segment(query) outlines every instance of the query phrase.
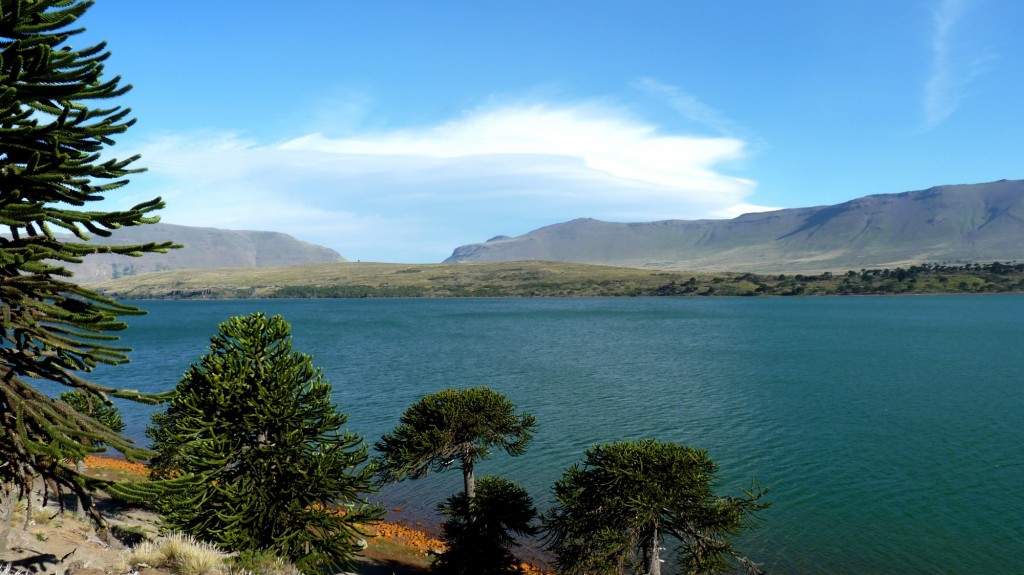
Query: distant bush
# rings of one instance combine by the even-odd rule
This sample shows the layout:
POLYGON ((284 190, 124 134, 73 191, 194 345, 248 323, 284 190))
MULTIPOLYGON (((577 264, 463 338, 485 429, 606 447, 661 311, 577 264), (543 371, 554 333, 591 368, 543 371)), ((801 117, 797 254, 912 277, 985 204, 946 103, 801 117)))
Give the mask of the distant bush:
MULTIPOLYGON (((120 415, 118 408, 112 404, 108 404, 94 394, 86 393, 76 390, 61 392, 60 399, 68 404, 78 412, 90 416, 114 432, 119 433, 125 429, 126 425, 120 415)), ((96 442, 94 446, 102 445, 102 442, 96 442)))

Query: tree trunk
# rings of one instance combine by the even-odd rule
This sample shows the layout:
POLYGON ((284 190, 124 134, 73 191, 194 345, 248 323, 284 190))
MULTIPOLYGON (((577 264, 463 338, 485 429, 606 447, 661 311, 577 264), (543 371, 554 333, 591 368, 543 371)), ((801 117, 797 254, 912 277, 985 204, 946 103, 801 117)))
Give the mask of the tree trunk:
POLYGON ((0 488, 0 523, 2 523, 2 527, 0 527, 0 555, 6 556, 8 549, 8 544, 13 516, 15 493, 13 482, 4 482, 0 488))
POLYGON ((657 523, 650 528, 652 530, 648 547, 644 554, 648 564, 647 575, 661 575, 660 544, 657 523))
POLYGON ((474 524, 476 520, 474 504, 475 494, 475 481, 472 457, 463 457, 462 467, 464 478, 464 491, 466 495, 468 507, 467 512, 467 520, 470 525, 474 524))
MULTIPOLYGON (((82 513, 85 508, 85 505, 81 498, 76 494, 76 498, 75 502, 76 506, 76 512, 82 513)), ((76 462, 76 469, 79 474, 84 474, 85 470, 85 464, 84 460, 80 460, 76 462)), ((61 498, 60 509, 61 514, 65 513, 64 512, 64 507, 63 498, 61 498)))
POLYGON ((83 487, 72 481, 69 486, 77 496, 80 507, 79 512, 92 521, 98 538, 102 542, 109 545, 115 542, 110 535, 109 527, 106 521, 95 507, 90 493, 83 487))
POLYGON ((475 499, 475 482, 472 458, 463 458, 462 468, 464 476, 464 490, 470 503, 475 499))

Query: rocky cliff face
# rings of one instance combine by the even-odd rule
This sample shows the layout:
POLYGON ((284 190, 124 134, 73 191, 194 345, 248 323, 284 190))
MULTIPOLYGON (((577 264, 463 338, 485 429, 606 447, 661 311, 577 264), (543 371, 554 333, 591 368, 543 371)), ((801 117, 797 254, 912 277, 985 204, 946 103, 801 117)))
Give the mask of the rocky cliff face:
POLYGON ((284 233, 257 231, 241 231, 194 227, 166 224, 153 224, 117 230, 110 238, 93 238, 94 243, 116 245, 172 241, 185 247, 162 254, 147 254, 138 258, 106 254, 98 254, 87 257, 84 262, 70 267, 75 274, 73 280, 80 283, 91 283, 156 271, 190 269, 254 267, 273 267, 312 263, 346 262, 335 250, 301 241, 284 233))
POLYGON ((920 191, 867 196, 840 204, 743 215, 731 220, 666 221, 643 223, 615 223, 580 219, 550 226, 513 238, 498 238, 457 248, 446 263, 545 260, 663 269, 765 272, 812 272, 905 266, 917 263, 955 263, 1024 260, 1024 181, 1002 181, 983 184, 942 186, 920 191))

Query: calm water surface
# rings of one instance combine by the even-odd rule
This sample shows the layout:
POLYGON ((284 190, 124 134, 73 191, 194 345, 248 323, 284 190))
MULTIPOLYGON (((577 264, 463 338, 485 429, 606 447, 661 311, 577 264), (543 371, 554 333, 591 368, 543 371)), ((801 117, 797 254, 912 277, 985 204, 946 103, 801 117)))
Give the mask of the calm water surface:
MULTIPOLYGON (((139 302, 151 315, 133 319, 124 339, 133 348, 133 364, 100 370, 95 379, 120 387, 154 391, 172 389, 189 364, 201 356, 218 323, 233 315, 257 311, 282 314, 292 325, 296 349, 311 354, 335 387, 335 401, 349 416, 349 427, 372 442, 394 427, 403 409, 427 393, 451 386, 486 385, 502 392, 540 421, 528 454, 518 458, 495 457, 478 466, 479 474, 502 474, 525 485, 543 510, 550 506, 549 487, 592 444, 647 436, 705 448, 720 467, 720 492, 736 494, 754 478, 771 489, 772 508, 766 511, 760 528, 741 537, 741 549, 774 573, 1024 573, 1024 426, 1021 369, 1024 364, 1024 296, 947 296, 935 297, 756 299, 618 299, 342 300, 139 302)), ((462 487, 456 470, 420 481, 397 484, 381 494, 385 502, 415 519, 436 523, 432 505, 462 487)), ((152 408, 121 403, 130 436, 141 438, 152 408)))

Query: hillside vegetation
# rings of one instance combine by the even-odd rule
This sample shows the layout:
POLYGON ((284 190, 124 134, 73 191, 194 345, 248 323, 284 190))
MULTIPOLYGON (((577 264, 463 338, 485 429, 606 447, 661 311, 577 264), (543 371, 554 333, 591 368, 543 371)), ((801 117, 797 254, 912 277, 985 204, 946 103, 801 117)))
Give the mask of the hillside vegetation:
POLYGON ((357 298, 362 297, 581 297, 604 296, 758 296, 781 295, 976 293, 1024 292, 1024 264, 972 264, 960 266, 921 265, 904 268, 866 270, 808 275, 729 273, 672 272, 553 262, 516 262, 481 264, 395 264, 346 262, 259 269, 188 270, 152 273, 94 285, 102 294, 125 299, 357 298))

